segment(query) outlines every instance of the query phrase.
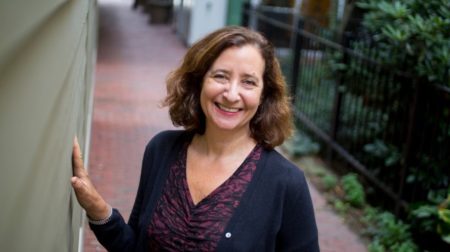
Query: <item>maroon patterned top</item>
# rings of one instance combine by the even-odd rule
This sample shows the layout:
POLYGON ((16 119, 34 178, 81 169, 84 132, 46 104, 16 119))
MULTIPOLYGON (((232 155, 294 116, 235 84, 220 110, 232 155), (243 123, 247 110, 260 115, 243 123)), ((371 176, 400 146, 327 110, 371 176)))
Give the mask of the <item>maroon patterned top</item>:
POLYGON ((161 197, 158 201, 151 220, 148 230, 149 243, 150 251, 214 251, 234 211, 237 207, 244 192, 248 184, 251 180, 262 151, 262 147, 257 145, 233 175, 196 205, 193 202, 188 187, 186 177, 186 162, 188 142, 180 152, 179 157, 171 166, 168 177, 165 183, 161 197))

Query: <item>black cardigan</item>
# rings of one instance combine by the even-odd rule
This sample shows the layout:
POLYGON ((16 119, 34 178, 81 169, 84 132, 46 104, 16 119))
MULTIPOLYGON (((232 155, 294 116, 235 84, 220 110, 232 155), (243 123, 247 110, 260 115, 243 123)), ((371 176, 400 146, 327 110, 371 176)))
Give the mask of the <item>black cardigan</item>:
MULTIPOLYGON (((311 198, 303 172, 274 150, 264 150, 252 180, 249 184, 240 204, 235 210, 217 247, 217 251, 303 251, 310 252, 319 251, 318 236, 311 198)), ((164 131, 155 136, 149 143, 146 148, 143 160, 140 182, 133 209, 127 225, 119 212, 115 208, 109 223, 102 225, 90 225, 100 243, 109 251, 148 251, 147 244, 147 231, 153 210, 161 194, 164 183, 168 174, 170 164, 177 155, 183 143, 189 135, 186 131, 164 131)))

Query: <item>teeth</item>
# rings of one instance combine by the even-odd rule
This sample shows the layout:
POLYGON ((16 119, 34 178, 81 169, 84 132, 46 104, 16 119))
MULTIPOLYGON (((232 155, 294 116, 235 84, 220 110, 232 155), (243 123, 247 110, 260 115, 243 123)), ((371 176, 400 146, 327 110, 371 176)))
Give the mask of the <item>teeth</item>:
POLYGON ((225 111, 228 112, 237 112, 240 110, 237 108, 231 108, 223 106, 219 104, 217 104, 220 109, 225 111))

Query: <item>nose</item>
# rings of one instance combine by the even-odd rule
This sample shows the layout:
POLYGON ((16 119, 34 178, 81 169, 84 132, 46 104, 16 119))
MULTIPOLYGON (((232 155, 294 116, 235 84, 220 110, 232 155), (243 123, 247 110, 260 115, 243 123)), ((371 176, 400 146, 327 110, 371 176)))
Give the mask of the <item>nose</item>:
POLYGON ((223 94, 224 98, 230 102, 235 102, 239 100, 240 99, 239 90, 239 86, 237 81, 232 81, 230 82, 229 82, 223 94))

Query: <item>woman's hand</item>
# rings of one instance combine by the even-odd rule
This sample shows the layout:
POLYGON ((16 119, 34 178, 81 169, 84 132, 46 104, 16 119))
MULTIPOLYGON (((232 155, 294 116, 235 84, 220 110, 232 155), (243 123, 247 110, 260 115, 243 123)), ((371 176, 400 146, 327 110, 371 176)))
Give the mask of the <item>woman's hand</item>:
POLYGON ((110 207, 97 191, 91 181, 86 170, 84 169, 81 151, 78 142, 77 138, 75 136, 73 146, 72 160, 73 176, 71 179, 71 183, 76 195, 78 201, 81 206, 85 209, 87 214, 90 219, 95 220, 102 220, 108 218, 110 214, 110 207))

